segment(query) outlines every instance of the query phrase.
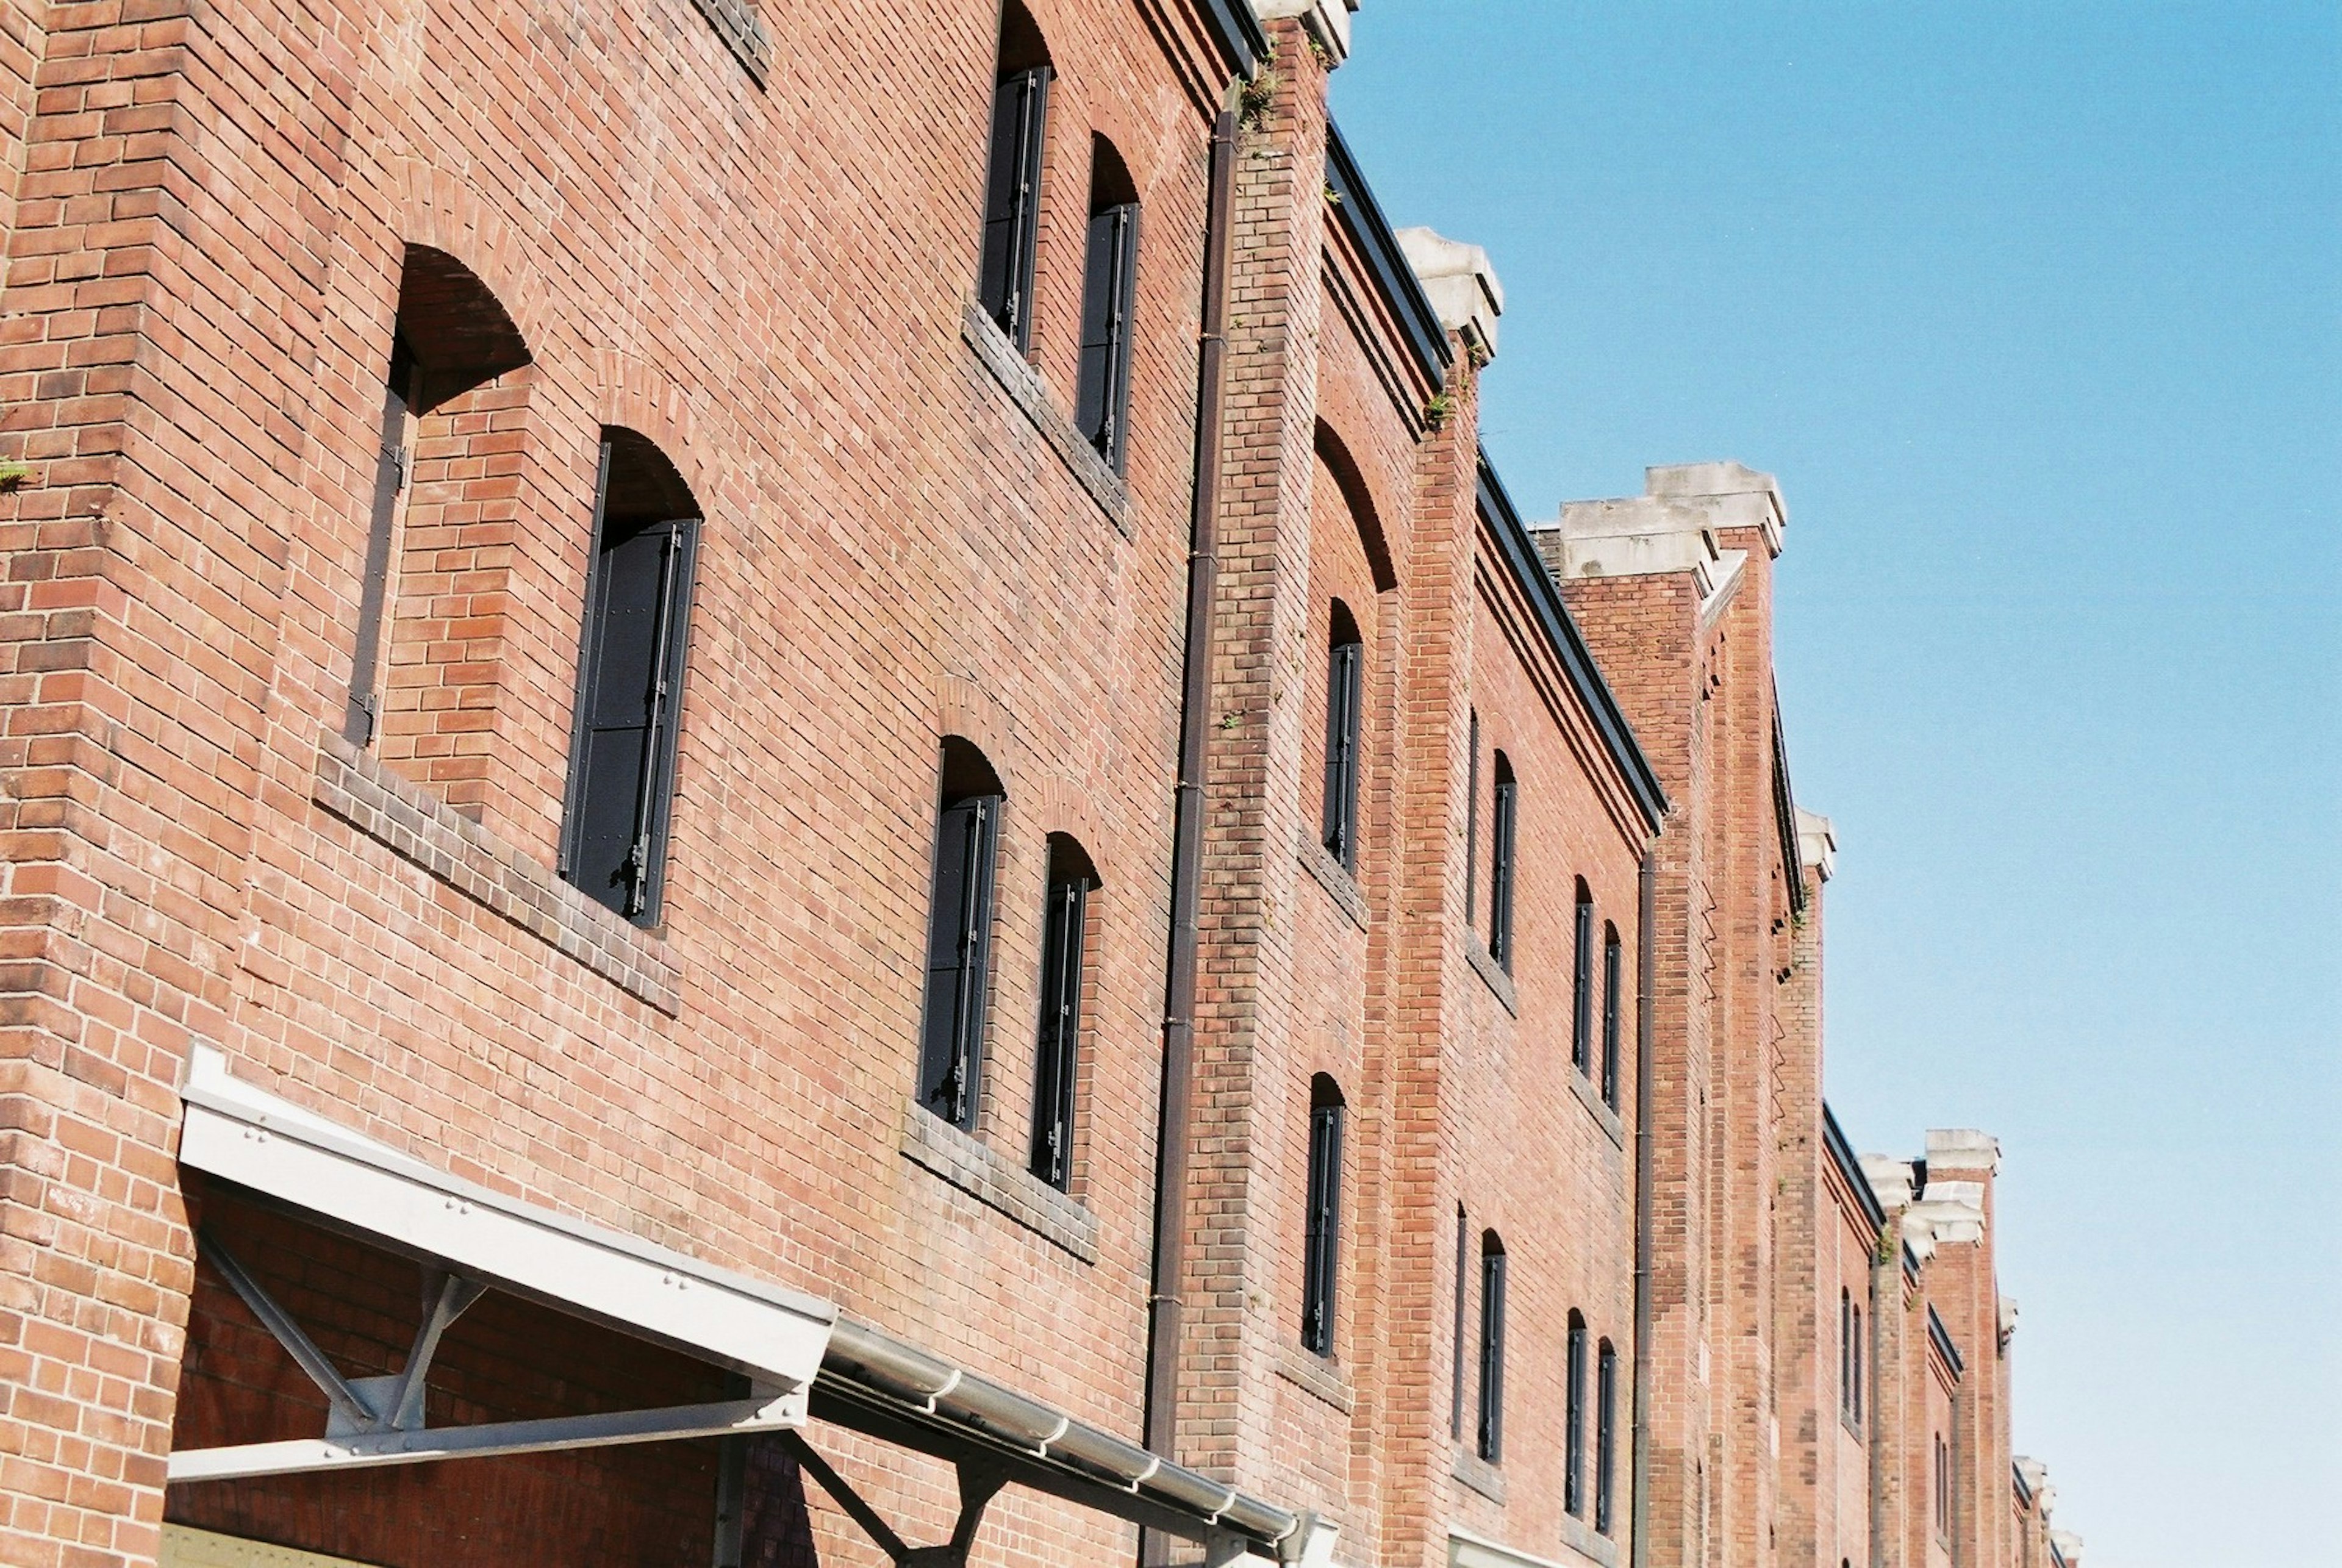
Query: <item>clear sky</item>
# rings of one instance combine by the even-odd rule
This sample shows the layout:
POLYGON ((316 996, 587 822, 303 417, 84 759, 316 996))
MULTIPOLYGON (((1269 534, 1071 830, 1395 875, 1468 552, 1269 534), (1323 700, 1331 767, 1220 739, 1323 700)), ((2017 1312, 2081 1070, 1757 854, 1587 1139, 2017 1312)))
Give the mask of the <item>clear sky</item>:
POLYGON ((2331 1568, 2342 1556, 2342 5, 2315 4, 1664 4, 1367 0, 1334 106, 1387 215, 1486 246, 1508 294, 1499 356, 1487 375, 1483 437, 1525 514, 1550 514, 1563 498, 1636 494, 1644 464, 1736 457, 1779 476, 1791 511, 1777 610, 1780 685, 1798 802, 1834 817, 1841 852, 1826 902, 1830 1097, 1857 1148, 1916 1154, 1927 1126, 1981 1126, 2002 1140, 2000 1283, 2024 1309, 2015 1344, 2017 1448, 2049 1463, 2061 1525, 2085 1536, 2089 1568, 2331 1568))

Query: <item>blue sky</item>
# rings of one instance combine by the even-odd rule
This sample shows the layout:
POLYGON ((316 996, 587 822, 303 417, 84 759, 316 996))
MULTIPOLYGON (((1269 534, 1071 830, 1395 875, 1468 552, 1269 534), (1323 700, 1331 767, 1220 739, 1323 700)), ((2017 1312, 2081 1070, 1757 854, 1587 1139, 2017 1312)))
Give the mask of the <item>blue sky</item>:
POLYGON ((1780 683, 1798 800, 1837 821, 1839 873, 1827 892, 1828 1074, 1832 1099, 1857 1147, 1914 1153, 1928 1125, 1979 1125, 2003 1140, 2001 1286, 2023 1303, 2016 1355, 2017 1449, 2046 1460, 2092 1568, 2342 1563, 2333 1496, 2342 1485, 2342 8, 2330 4, 1563 4, 1369 0, 1334 106, 1387 214, 1487 247, 1508 293, 1483 437, 1525 512, 1639 490, 1643 464, 1733 456, 1779 475, 1792 513, 1777 614, 1780 683))

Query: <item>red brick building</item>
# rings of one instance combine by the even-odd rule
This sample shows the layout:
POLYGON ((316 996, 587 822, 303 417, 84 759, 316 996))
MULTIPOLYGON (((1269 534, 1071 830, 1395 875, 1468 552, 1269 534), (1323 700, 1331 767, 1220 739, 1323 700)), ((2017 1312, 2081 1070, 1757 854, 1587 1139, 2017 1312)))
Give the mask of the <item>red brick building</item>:
MULTIPOLYGON (((0 1563, 1736 1563, 1808 1493, 1782 1481, 1779 1369, 1816 1360, 1823 1177, 1820 1150, 1818 866, 1800 847, 1768 670, 1778 491, 1735 464, 1659 471, 1669 501, 1712 515, 1704 557, 1601 574, 1526 525, 1476 444, 1476 372, 1496 350, 1502 285, 1476 248, 1390 226, 1325 109, 1350 18, 1335 0, 969 0, 918 12, 681 0, 578 8, 42 3, 0 17, 0 449, 30 471, 1 496, 0 1563)), ((2009 1467, 2006 1390, 1950 1393, 1938 1427, 2018 1487, 1964 1493, 1950 1540, 2043 1541, 2047 1492, 2009 1467)), ((1990 1266, 1945 1245, 1920 1277, 1959 1348, 1997 1312, 1990 1266)))

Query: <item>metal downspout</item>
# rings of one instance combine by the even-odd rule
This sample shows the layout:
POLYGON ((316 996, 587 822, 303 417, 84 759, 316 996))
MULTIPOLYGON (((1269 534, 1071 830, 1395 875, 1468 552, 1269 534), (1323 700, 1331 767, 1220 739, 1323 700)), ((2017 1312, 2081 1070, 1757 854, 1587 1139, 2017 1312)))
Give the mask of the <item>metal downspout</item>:
MULTIPOLYGON (((1225 338, 1233 207, 1236 115, 1232 102, 1216 116, 1211 137, 1200 348, 1196 446, 1166 977, 1151 1294, 1145 1390, 1145 1445, 1155 1453, 1176 1459, 1179 1354, 1184 1316, 1180 1294, 1187 1229, 1186 1193, 1191 1137, 1193 1054, 1203 835, 1223 442, 1225 338)), ((1142 1535, 1142 1562, 1167 1563, 1172 1543, 1156 1532, 1142 1535)))
POLYGON ((1630 1564, 1641 1568, 1648 1562, 1649 1404, 1652 1378, 1652 1230, 1655 1208, 1651 1108, 1654 1054, 1653 1003, 1655 956, 1652 943, 1656 907, 1656 875, 1652 853, 1645 851, 1638 872, 1638 903, 1635 1173, 1634 1330, 1634 1409, 1630 1442, 1633 1496, 1630 1564))

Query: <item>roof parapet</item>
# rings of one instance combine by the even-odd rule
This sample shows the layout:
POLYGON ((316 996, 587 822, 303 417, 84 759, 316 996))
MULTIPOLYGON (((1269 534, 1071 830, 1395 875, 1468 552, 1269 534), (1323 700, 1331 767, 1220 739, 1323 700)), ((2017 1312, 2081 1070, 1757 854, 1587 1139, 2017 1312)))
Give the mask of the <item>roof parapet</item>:
POLYGON ((1976 1129, 1933 1129, 1927 1134, 1927 1163, 1929 1172, 1950 1171, 1979 1173, 1986 1179, 1997 1174, 2001 1153, 1997 1140, 1989 1134, 1976 1129))
POLYGON ((1860 1167, 1882 1205, 1889 1211, 1905 1209, 1911 1203, 1916 1193, 1916 1179, 1910 1162, 1882 1154, 1866 1154, 1859 1157, 1860 1167))
POLYGON ((1827 882, 1834 873, 1836 844, 1833 822, 1828 817, 1799 807, 1796 812, 1801 865, 1815 871, 1821 881, 1827 882))
POLYGON ((1447 238, 1428 227, 1419 225, 1396 230, 1397 242, 1433 305, 1443 326, 1458 334, 1477 360, 1493 359, 1497 348, 1497 319, 1504 308, 1504 290, 1484 247, 1447 238))
POLYGON ((1297 16, 1308 33, 1328 55, 1332 67, 1337 67, 1350 55, 1352 46, 1350 15, 1358 10, 1363 0, 1249 0, 1254 15, 1262 22, 1297 16))
POLYGON ((2002 1293, 1997 1299, 1997 1326, 1999 1344, 2005 1348, 2016 1331, 2019 1315, 2019 1304, 2016 1298, 2002 1293))
POLYGON ((2082 1562, 2083 1539, 2072 1532, 2051 1531, 2050 1539, 2053 1549, 2065 1568, 2078 1568, 2082 1562))

